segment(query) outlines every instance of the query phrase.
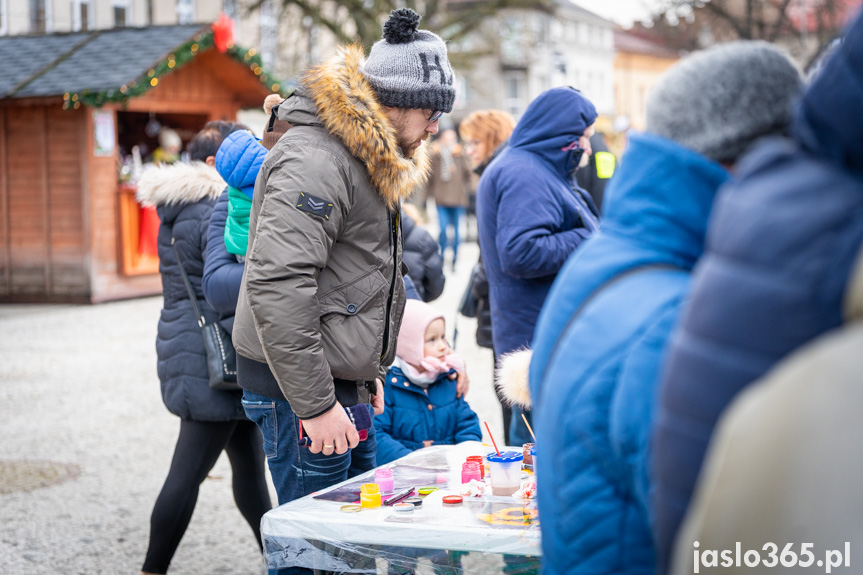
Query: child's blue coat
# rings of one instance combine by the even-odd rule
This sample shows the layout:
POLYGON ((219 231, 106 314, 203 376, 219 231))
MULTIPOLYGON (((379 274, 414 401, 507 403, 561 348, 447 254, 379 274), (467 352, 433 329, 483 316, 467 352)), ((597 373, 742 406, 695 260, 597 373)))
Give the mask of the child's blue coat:
POLYGON ((463 398, 456 398, 456 380, 450 380, 447 374, 443 374, 428 387, 428 394, 419 386, 411 382, 398 367, 391 367, 387 374, 385 385, 385 409, 382 415, 376 416, 374 421, 377 443, 377 465, 386 464, 422 447, 424 440, 433 440, 435 445, 453 444, 465 441, 482 440, 478 417, 463 398))

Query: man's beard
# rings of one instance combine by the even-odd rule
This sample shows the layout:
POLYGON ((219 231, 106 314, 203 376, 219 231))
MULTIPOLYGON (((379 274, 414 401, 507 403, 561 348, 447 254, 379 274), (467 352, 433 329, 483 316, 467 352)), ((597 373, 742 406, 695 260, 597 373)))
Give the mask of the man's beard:
POLYGON ((411 139, 404 135, 407 123, 406 114, 402 112, 397 117, 392 123, 396 133, 397 142, 404 158, 412 158, 418 148, 413 145, 416 144, 417 140, 411 139))

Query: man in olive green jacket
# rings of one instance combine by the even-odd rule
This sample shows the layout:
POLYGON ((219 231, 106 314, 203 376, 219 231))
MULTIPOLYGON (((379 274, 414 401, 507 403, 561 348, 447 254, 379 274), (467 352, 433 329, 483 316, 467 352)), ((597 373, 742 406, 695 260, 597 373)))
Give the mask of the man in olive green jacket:
POLYGON ((423 141, 436 132, 439 115, 451 110, 454 98, 453 75, 442 39, 417 27, 420 17, 409 9, 394 11, 384 27, 384 38, 375 44, 366 62, 360 46, 343 47, 335 57, 305 73, 295 93, 278 106, 277 117, 293 125, 268 154, 257 178, 250 218, 249 245, 232 338, 238 353, 238 381, 244 389, 244 406, 249 417, 260 425, 280 504, 375 466, 374 428, 362 443, 355 425, 360 414, 342 408, 369 402, 379 414, 383 408, 383 374, 393 359, 405 297, 401 265, 400 203, 427 179, 428 161, 423 141), (309 449, 298 447, 300 428, 310 441, 309 449))

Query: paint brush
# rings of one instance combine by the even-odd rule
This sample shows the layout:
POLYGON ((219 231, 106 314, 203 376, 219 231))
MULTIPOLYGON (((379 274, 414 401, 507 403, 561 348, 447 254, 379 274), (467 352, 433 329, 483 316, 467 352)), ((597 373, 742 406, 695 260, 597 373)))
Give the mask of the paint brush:
POLYGON ((534 441, 535 443, 536 441, 536 437, 524 413, 522 411, 521 416, 522 418, 527 427, 528 430, 534 441))
POLYGON ((492 434, 491 435, 490 429, 487 422, 485 421, 483 422, 491 439, 493 445, 496 451, 497 455, 500 455, 500 452, 497 446, 492 434))

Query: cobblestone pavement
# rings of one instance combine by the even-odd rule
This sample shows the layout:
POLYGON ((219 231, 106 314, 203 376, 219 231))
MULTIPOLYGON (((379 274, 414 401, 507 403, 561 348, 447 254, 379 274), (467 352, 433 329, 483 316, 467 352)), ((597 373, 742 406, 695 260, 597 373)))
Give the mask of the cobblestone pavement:
MULTIPOLYGON (((180 422, 162 404, 156 372, 155 340, 161 297, 154 297, 88 306, 66 305, 0 305, 0 512, 0 572, 4 575, 113 575, 138 574, 147 548, 150 512, 169 466, 180 422)), ((196 511, 169 571, 178 575, 260 575, 261 561, 251 532, 232 501, 228 459, 223 455, 201 489, 196 511)), ((460 317, 457 350, 466 359, 472 384, 468 399, 482 420, 487 420, 498 439, 502 433, 500 409, 491 386, 491 351, 475 347, 475 321, 460 317)), ((447 265, 448 279, 445 294, 434 303, 446 312, 450 334, 457 304, 479 251, 475 243, 465 243, 455 273, 447 265)))

